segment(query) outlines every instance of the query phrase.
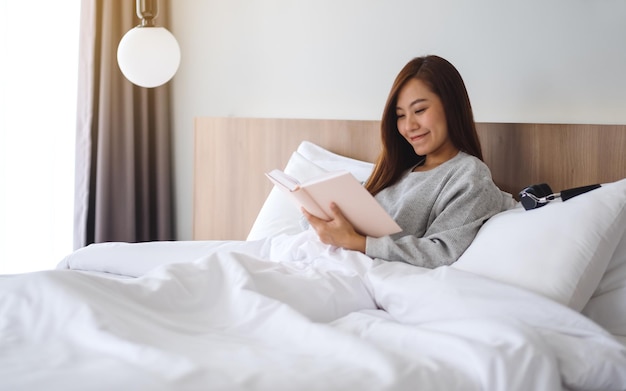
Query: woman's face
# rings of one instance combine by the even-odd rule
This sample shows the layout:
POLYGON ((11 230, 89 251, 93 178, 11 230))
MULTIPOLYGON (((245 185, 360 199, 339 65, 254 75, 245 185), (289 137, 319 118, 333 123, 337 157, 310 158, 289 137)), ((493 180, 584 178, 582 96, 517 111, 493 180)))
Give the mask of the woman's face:
POLYGON ((399 90, 396 109, 398 131, 412 146, 416 154, 427 157, 425 165, 436 165, 448 160, 456 155, 458 151, 454 146, 448 136, 447 123, 443 106, 439 96, 433 93, 424 82, 418 79, 411 79, 399 90))

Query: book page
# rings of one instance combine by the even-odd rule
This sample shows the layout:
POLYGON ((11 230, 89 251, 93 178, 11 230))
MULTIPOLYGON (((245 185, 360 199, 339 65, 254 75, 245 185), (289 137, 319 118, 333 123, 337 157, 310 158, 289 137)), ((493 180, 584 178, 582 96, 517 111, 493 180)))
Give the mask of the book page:
POLYGON ((299 188, 299 181, 291 176, 278 169, 275 169, 265 174, 274 184, 282 187, 289 191, 294 191, 299 188))

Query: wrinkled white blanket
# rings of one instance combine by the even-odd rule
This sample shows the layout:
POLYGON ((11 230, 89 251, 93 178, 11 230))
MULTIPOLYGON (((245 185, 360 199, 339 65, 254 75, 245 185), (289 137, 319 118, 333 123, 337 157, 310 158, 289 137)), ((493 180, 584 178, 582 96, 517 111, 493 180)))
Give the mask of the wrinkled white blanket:
POLYGON ((430 270, 404 264, 375 261, 361 254, 325 246, 305 234, 254 242, 157 243, 137 245, 101 245, 83 249, 64 260, 61 267, 119 274, 138 278, 112 278, 102 274, 69 270, 54 270, 0 278, 0 390, 401 390, 624 390, 626 386, 626 348, 590 320, 566 307, 532 293, 451 268, 430 270))

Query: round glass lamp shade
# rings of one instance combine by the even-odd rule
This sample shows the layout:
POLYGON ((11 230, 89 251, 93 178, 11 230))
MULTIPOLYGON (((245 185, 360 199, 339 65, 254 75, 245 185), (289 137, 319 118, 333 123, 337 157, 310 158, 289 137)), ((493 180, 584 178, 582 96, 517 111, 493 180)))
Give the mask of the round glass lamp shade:
POLYGON ((138 26, 127 32, 123 37, 118 47, 117 56, 119 67, 125 77, 134 84, 143 87, 150 88, 159 86, 169 81, 177 71, 180 61, 180 48, 174 36, 166 29, 162 27, 146 27, 138 26))

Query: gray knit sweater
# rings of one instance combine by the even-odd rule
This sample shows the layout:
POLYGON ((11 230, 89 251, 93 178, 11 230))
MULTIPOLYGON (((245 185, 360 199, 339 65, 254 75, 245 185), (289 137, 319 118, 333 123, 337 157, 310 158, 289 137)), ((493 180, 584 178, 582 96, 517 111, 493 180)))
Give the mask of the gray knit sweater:
POLYGON ((493 182, 489 168, 478 159, 460 151, 456 156, 431 170, 423 172, 415 172, 408 170, 397 183, 383 190, 376 195, 377 200, 403 229, 399 234, 378 238, 366 237, 366 254, 373 258, 379 258, 390 261, 399 261, 430 268, 451 264, 456 261, 471 243, 482 224, 488 219, 503 209, 502 193, 493 182))

